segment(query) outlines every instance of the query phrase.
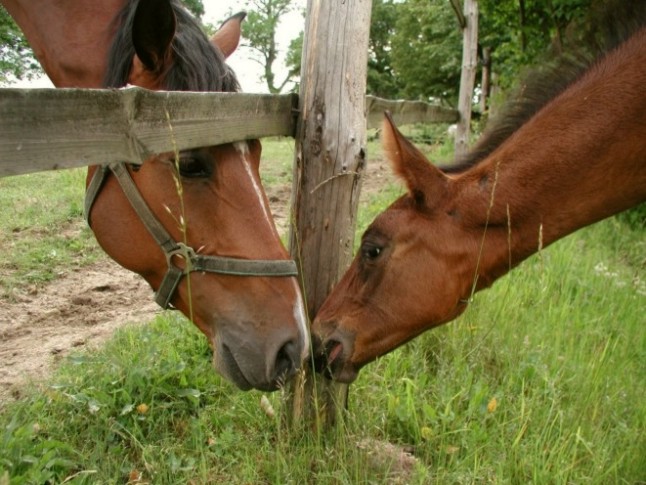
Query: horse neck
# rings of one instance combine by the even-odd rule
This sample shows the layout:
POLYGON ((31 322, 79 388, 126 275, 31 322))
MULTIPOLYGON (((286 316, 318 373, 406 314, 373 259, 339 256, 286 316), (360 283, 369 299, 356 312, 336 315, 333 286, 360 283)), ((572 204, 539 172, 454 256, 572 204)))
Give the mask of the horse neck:
POLYGON ((78 1, 60 0, 0 0, 21 29, 34 51, 36 57, 48 76, 56 87, 73 87, 96 88, 101 87, 106 65, 108 50, 112 40, 115 26, 113 20, 127 0, 78 1))
POLYGON ((646 125, 643 120, 646 108, 646 29, 642 29, 638 34, 591 69, 578 81, 544 108, 487 159, 457 180, 458 196, 457 206, 465 208, 467 223, 482 234, 482 228, 486 227, 482 257, 478 264, 481 269, 481 287, 486 287, 517 264, 542 248, 580 228, 632 207, 646 199, 646 125))

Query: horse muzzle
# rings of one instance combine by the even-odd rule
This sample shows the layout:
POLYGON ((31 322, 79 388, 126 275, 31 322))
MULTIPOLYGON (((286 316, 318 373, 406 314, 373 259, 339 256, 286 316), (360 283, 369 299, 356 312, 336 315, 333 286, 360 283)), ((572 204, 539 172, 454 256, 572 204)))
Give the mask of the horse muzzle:
MULTIPOLYGON (((354 346, 354 338, 348 334, 335 329, 324 337, 319 334, 312 333, 312 343, 314 359, 314 365, 315 371, 322 374, 326 377, 339 382, 350 383, 354 381, 358 376, 359 368, 352 364, 351 359, 354 346)), ((326 327, 332 327, 335 325, 328 323, 323 323, 319 326, 326 327)))
MULTIPOLYGON (((218 372, 242 390, 256 389, 269 392, 282 388, 286 382, 296 374, 308 352, 304 347, 303 341, 296 336, 283 334, 273 334, 265 340, 254 342, 249 334, 243 336, 224 331, 219 331, 215 338, 213 363, 218 372)), ((250 324, 245 324, 245 328, 252 328, 250 324)))

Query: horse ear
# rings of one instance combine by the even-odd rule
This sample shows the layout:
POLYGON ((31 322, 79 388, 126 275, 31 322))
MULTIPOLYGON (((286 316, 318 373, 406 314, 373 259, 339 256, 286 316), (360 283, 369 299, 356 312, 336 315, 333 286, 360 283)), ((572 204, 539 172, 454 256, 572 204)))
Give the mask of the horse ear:
POLYGON ((151 71, 159 71, 163 66, 176 30, 176 18, 169 0, 139 0, 134 18, 132 37, 136 55, 147 69, 151 71))
POLYGON ((246 12, 239 12, 225 21, 211 39, 211 41, 223 54, 226 59, 237 49, 241 36, 241 25, 246 16, 246 12))
POLYGON ((441 171, 429 162, 422 152, 415 147, 397 128, 389 112, 385 112, 385 117, 382 127, 382 144, 387 157, 395 174, 404 180, 411 195, 417 204, 433 209, 447 193, 449 178, 441 171))

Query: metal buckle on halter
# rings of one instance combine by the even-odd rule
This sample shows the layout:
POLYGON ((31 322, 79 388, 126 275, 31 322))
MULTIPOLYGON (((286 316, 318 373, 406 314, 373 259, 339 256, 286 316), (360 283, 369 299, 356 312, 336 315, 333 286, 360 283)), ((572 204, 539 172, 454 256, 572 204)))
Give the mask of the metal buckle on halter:
POLYGON ((193 270, 193 263, 197 255, 197 254, 193 248, 181 242, 177 242, 175 248, 165 253, 167 264, 169 268, 174 267, 181 270, 185 276, 193 270), (185 264, 183 268, 175 264, 173 261, 173 256, 179 256, 184 260, 185 264))
POLYGON ((194 262, 197 257, 196 252, 190 247, 183 243, 175 243, 172 249, 168 250, 162 246, 167 262, 167 271, 159 287, 155 293, 155 300, 163 309, 173 308, 170 302, 183 276, 187 275, 194 270, 194 262), (176 256, 181 257, 184 262, 184 267, 179 266, 172 260, 176 256))

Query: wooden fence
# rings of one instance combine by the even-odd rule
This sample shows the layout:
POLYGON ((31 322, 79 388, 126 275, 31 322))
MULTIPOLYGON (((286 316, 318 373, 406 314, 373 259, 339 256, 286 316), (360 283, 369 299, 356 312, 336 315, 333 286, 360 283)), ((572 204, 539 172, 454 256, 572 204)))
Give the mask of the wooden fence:
MULTIPOLYGON (((152 154, 231 142, 236 140, 277 136, 295 136, 298 100, 296 94, 274 95, 236 93, 157 92, 136 88, 119 90, 55 89, 0 89, 0 177, 4 176, 122 161, 140 163, 152 154)), ((369 96, 365 99, 368 128, 380 126, 384 110, 390 110, 399 124, 444 122, 453 123, 459 119, 457 111, 420 102, 390 101, 369 96)))

